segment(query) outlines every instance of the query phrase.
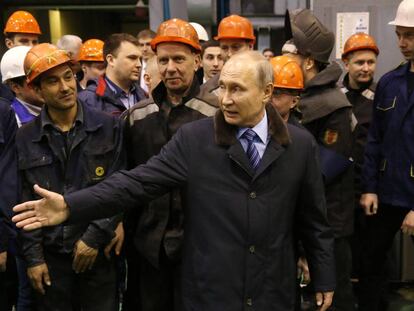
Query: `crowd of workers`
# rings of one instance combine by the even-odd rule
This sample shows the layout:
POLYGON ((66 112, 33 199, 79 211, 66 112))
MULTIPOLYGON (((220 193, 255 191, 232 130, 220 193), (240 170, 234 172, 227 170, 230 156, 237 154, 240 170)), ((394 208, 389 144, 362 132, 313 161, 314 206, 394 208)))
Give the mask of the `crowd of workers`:
POLYGON ((358 32, 347 39, 342 56, 343 67, 330 59, 335 37, 308 8, 286 12, 286 41, 279 56, 271 50, 253 51, 256 38, 250 20, 233 14, 221 20, 213 40, 201 25, 177 19, 163 21, 156 33, 148 29, 135 35, 114 33, 103 41, 65 34, 55 45, 38 42, 41 31, 35 18, 29 12, 17 11, 10 16, 4 30, 7 51, 1 59, 0 120, 0 310, 136 310, 140 311, 191 310, 302 310, 303 284, 314 297, 315 310, 387 310, 386 255, 398 230, 414 236, 414 176, 411 144, 414 79, 414 1, 402 0, 393 22, 401 52, 406 61, 374 82, 375 65, 380 52, 372 35, 358 32), (351 279, 359 284, 356 292, 351 279))

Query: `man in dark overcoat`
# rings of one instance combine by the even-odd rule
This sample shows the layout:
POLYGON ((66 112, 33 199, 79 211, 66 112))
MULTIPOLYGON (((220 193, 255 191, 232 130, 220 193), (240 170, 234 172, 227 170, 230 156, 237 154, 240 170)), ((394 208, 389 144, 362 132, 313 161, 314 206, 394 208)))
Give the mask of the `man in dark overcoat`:
POLYGON ((24 203, 14 208, 17 213, 28 210, 12 219, 27 230, 55 224, 67 220, 71 223, 84 222, 97 217, 106 217, 159 196, 173 188, 181 187, 184 194, 185 232, 183 250, 182 288, 183 310, 274 310, 281 311, 294 310, 295 298, 296 263, 294 254, 296 237, 294 232, 298 232, 307 252, 311 274, 316 290, 316 302, 324 311, 331 305, 335 281, 335 274, 332 232, 327 222, 323 184, 317 157, 317 146, 310 134, 300 128, 286 124, 273 107, 268 105, 273 91, 273 71, 271 65, 257 52, 249 51, 233 56, 223 68, 219 82, 220 109, 214 117, 183 125, 161 152, 146 163, 130 171, 121 171, 94 187, 63 196, 35 186, 35 190, 46 199, 24 203))

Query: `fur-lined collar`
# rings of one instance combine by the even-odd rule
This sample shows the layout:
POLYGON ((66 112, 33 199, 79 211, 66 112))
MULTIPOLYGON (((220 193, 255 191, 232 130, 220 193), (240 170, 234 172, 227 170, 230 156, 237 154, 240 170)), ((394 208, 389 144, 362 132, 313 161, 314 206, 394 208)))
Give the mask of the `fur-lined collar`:
MULTIPOLYGON (((273 107, 270 103, 266 107, 269 130, 269 134, 274 141, 283 146, 290 144, 291 140, 285 123, 277 111, 273 107)), ((216 143, 219 145, 225 145, 229 146, 235 144, 237 141, 236 135, 237 131, 237 127, 229 124, 225 121, 224 116, 221 110, 218 110, 214 118, 215 136, 216 143)))

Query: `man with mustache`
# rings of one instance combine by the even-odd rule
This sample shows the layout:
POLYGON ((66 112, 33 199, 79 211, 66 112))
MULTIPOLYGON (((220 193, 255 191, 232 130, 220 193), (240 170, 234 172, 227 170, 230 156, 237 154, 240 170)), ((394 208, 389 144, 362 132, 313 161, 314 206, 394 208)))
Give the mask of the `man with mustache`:
MULTIPOLYGON (((152 91, 151 97, 140 102, 125 114, 125 137, 129 166, 131 168, 144 163, 150 158, 160 152, 161 148, 167 143, 183 124, 214 115, 217 108, 203 102, 197 103, 193 98, 199 91, 199 84, 195 73, 199 67, 201 46, 195 29, 188 22, 178 19, 171 19, 161 24, 155 37, 151 42, 151 47, 156 54, 157 65, 161 81, 152 91)), ((180 189, 172 189, 168 193, 148 204, 142 204, 142 208, 125 217, 126 249, 129 271, 126 299, 126 310, 137 310, 138 305, 145 311, 181 310, 179 270, 181 266, 181 256, 183 236, 183 204, 180 189), (137 257, 141 257, 137 267, 137 257)))
POLYGON ((103 50, 104 61, 106 66, 105 75, 89 83, 88 87, 83 91, 79 93, 79 99, 87 105, 93 108, 113 115, 118 116, 124 111, 130 108, 142 99, 146 98, 145 92, 139 85, 139 81, 141 70, 141 63, 140 59, 141 55, 139 48, 139 43, 137 39, 131 35, 123 33, 117 33, 111 35, 105 40, 103 50))
MULTIPOLYGON (((44 43, 34 47, 27 53, 24 64, 28 84, 45 102, 45 106, 38 117, 21 127, 16 138, 18 158, 18 167, 22 182, 22 201, 38 197, 32 190, 33 183, 38 183, 49 189, 65 194, 96 184, 115 171, 121 168, 123 161, 119 123, 117 119, 104 113, 93 110, 77 100, 76 82, 71 66, 71 61, 67 53, 50 44, 44 43)), ((117 216, 74 226, 64 224, 44 230, 37 230, 30 233, 19 232, 19 240, 27 267, 27 273, 33 287, 37 293, 36 301, 40 310, 72 310, 72 306, 79 306, 84 310, 116 310, 116 275, 114 261, 106 259, 103 253, 104 248, 114 236, 114 230, 120 220, 117 216)))
POLYGON ((366 233, 363 239, 363 249, 360 273, 360 292, 359 309, 373 311, 383 310, 387 309, 387 301, 383 301, 386 295, 381 295, 386 288, 385 270, 387 254, 392 245, 395 234, 400 230, 407 235, 414 235, 414 193, 413 189, 414 173, 413 125, 414 119, 413 105, 414 101, 413 93, 414 87, 414 3, 410 0, 405 0, 400 3, 394 20, 388 23, 394 26, 400 50, 407 62, 382 76, 378 83, 374 99, 372 120, 365 151, 362 175, 362 194, 360 202, 367 216, 366 233))

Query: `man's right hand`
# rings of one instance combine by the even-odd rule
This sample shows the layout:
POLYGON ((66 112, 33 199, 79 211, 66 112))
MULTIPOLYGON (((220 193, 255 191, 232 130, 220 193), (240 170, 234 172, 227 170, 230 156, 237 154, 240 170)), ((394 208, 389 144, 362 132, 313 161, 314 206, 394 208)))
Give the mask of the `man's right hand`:
POLYGON ((17 227, 22 228, 29 231, 43 227, 57 225, 65 221, 69 215, 69 209, 64 200, 63 196, 57 193, 46 190, 35 184, 34 188, 35 192, 43 198, 35 201, 30 201, 17 205, 13 208, 13 212, 20 213, 12 218, 13 222, 15 222, 17 227))
POLYGON ((7 257, 7 251, 5 251, 0 253, 0 272, 4 272, 6 271, 7 257))
POLYGON ((27 274, 31 283, 33 288, 40 293, 44 295, 46 293, 45 292, 43 284, 50 286, 51 282, 48 270, 46 263, 41 264, 27 269, 27 274))
POLYGON ((378 198, 377 194, 371 193, 366 193, 361 195, 360 204, 364 211, 367 216, 371 216, 376 214, 378 210, 378 198))

